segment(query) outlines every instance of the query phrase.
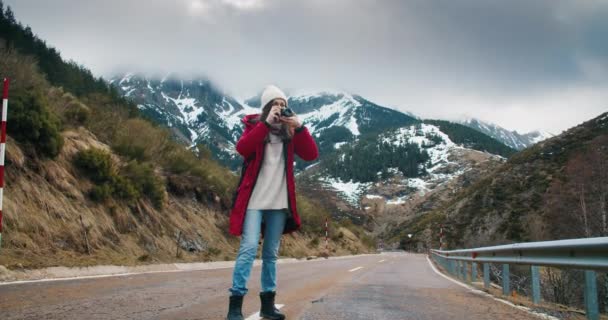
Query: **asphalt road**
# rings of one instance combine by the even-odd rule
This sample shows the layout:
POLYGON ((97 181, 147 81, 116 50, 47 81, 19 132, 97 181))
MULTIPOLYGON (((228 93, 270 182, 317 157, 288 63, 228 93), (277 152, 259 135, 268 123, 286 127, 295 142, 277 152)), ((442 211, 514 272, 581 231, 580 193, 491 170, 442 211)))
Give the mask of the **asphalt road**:
MULTIPOLYGON (((304 261, 277 265, 277 277, 278 285, 276 303, 289 319, 367 319, 538 319, 534 316, 489 298, 478 295, 440 276, 433 271, 424 255, 401 253, 385 253, 344 258, 304 261)), ((146 274, 98 278, 0 285, 0 319, 87 319, 223 319, 227 311, 229 288, 231 282, 232 268, 209 270, 146 274)), ((260 266, 253 269, 249 284, 249 292, 245 299, 244 314, 247 319, 259 319, 256 314, 259 309, 260 266)))

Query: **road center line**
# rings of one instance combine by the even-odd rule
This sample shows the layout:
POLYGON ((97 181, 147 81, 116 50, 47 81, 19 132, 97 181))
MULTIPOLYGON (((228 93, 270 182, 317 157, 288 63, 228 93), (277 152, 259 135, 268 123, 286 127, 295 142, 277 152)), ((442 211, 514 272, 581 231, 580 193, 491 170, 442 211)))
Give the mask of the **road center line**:
POLYGON ((384 262, 386 260, 384 259, 383 259, 378 262, 384 262))
MULTIPOLYGON (((245 319, 246 320, 258 320, 262 319, 259 314, 259 312, 257 312, 253 314, 245 319)), ((285 305, 281 304, 275 304, 275 305, 277 309, 280 309, 285 305)))
POLYGON ((362 267, 355 267, 357 268, 350 269, 349 272, 357 271, 358 270, 364 268, 362 267))

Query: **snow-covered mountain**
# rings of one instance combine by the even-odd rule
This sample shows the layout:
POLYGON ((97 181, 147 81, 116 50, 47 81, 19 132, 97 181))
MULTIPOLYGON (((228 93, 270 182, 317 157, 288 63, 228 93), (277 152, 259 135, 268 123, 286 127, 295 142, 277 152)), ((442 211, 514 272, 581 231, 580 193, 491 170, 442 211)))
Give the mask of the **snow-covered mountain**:
MULTIPOLYGON (((290 94, 288 103, 315 137, 321 156, 314 164, 296 160, 297 173, 300 187, 308 190, 335 208, 335 215, 343 214, 366 221, 371 217, 380 217, 393 210, 404 210, 404 207, 426 198, 465 176, 477 172, 491 164, 501 162, 514 151, 486 135, 464 125, 436 120, 422 120, 412 115, 378 105, 358 95, 337 91, 325 92, 290 94)), ((221 162, 236 170, 242 161, 233 149, 242 131, 241 119, 244 115, 260 112, 259 96, 241 102, 227 95, 205 79, 183 79, 171 75, 160 78, 149 78, 134 74, 127 74, 111 80, 121 93, 134 101, 145 115, 171 128, 176 135, 193 147, 200 143, 206 145, 221 162)))
POLYGON ((554 135, 548 132, 538 131, 533 131, 525 134, 521 134, 516 131, 511 131, 497 125, 479 120, 474 118, 466 118, 457 122, 479 131, 517 150, 521 150, 539 142, 554 136, 554 135))
MULTIPOLYGON (((374 229, 378 234, 403 221, 415 217, 417 213, 435 208, 440 201, 472 183, 481 176, 506 161, 505 157, 469 148, 456 143, 436 125, 421 123, 402 127, 384 132, 365 142, 361 140, 340 147, 332 157, 306 170, 299 175, 300 187, 315 195, 326 206, 334 209, 334 215, 348 217, 355 221, 374 225, 374 229), (354 173, 369 170, 379 179, 365 180, 341 176, 335 173, 332 167, 342 168, 347 172, 354 173), (422 151, 412 154, 413 149, 407 146, 414 146, 422 151), (416 169, 408 171, 408 164, 416 169), (392 154, 395 158, 387 159, 392 154), (379 148, 369 148, 375 145, 379 148)), ((353 177, 362 176, 353 173, 353 177)))
POLYGON ((357 141, 352 145, 340 147, 333 158, 327 160, 328 163, 322 166, 329 167, 332 160, 336 160, 339 167, 349 169, 359 164, 362 158, 368 158, 365 170, 377 163, 381 165, 373 169, 381 169, 374 174, 381 179, 374 181, 360 181, 356 179, 347 180, 333 174, 331 169, 323 171, 317 169, 315 175, 323 184, 340 192, 345 200, 355 207, 360 207, 362 198, 379 198, 369 194, 369 190, 380 184, 376 182, 397 178, 401 187, 399 193, 395 195, 386 194, 382 196, 389 204, 400 204, 416 193, 422 194, 472 169, 472 166, 464 164, 463 154, 468 153, 475 154, 484 161, 489 159, 500 162, 506 161, 504 157, 464 147, 455 143, 436 126, 422 123, 402 127, 382 133, 366 144, 381 146, 367 154, 361 141, 357 141), (400 163, 398 157, 408 162, 417 161, 402 147, 412 145, 422 150, 422 160, 415 164, 416 168, 413 172, 408 172, 399 167, 400 163), (396 154, 396 159, 391 159, 395 166, 381 168, 384 160, 375 158, 381 155, 392 154, 396 154), (388 148, 386 153, 379 152, 379 148, 388 148), (407 152, 399 153, 400 149, 407 152))
POLYGON ((193 147, 197 144, 204 144, 211 150, 213 155, 229 167, 236 168, 240 161, 234 150, 234 145, 242 130, 240 120, 245 114, 254 113, 258 111, 225 94, 206 79, 191 79, 185 80, 171 74, 161 78, 151 78, 131 73, 125 75, 114 78, 110 81, 124 96, 133 100, 144 115, 166 126, 170 127, 177 136, 193 147))
MULTIPOLYGON (((145 115, 173 129, 176 134, 192 146, 201 143, 207 145, 219 160, 233 169, 237 169, 241 160, 234 151, 234 146, 243 129, 240 121, 245 114, 260 113, 259 96, 242 102, 223 93, 205 79, 192 79, 186 80, 169 75, 159 79, 129 73, 123 76, 114 78, 110 81, 123 95, 133 100, 145 115)), ((288 103, 316 138, 322 153, 332 150, 336 144, 344 143, 359 136, 413 123, 419 120, 408 115, 373 103, 359 96, 343 92, 322 92, 313 94, 290 95, 288 103)), ((304 162, 298 162, 298 170, 304 167, 304 162)))

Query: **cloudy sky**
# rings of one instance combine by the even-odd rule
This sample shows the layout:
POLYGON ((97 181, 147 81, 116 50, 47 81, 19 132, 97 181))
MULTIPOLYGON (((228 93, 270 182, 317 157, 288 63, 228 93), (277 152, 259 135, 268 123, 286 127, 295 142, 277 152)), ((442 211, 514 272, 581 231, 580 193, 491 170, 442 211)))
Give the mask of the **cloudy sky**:
POLYGON ((556 133, 596 116, 608 109, 608 0, 359 0, 53 0, 3 0, 16 12, 16 17, 67 57, 87 66, 96 74, 108 77, 125 70, 150 73, 204 74, 227 92, 241 98, 252 96, 270 82, 291 90, 344 90, 361 95, 379 104, 414 113, 422 117, 452 119, 474 117, 522 132, 538 129, 556 133))

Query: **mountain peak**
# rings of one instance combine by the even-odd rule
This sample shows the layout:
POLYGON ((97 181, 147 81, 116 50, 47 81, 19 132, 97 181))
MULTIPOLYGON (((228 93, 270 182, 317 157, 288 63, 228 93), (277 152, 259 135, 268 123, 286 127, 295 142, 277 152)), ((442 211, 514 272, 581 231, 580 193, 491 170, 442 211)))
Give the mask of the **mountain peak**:
POLYGON ((456 119, 456 122, 464 125, 481 132, 517 150, 521 150, 555 135, 548 132, 539 130, 533 131, 523 134, 521 134, 515 130, 508 130, 496 124, 478 119, 468 115, 464 115, 456 119))

